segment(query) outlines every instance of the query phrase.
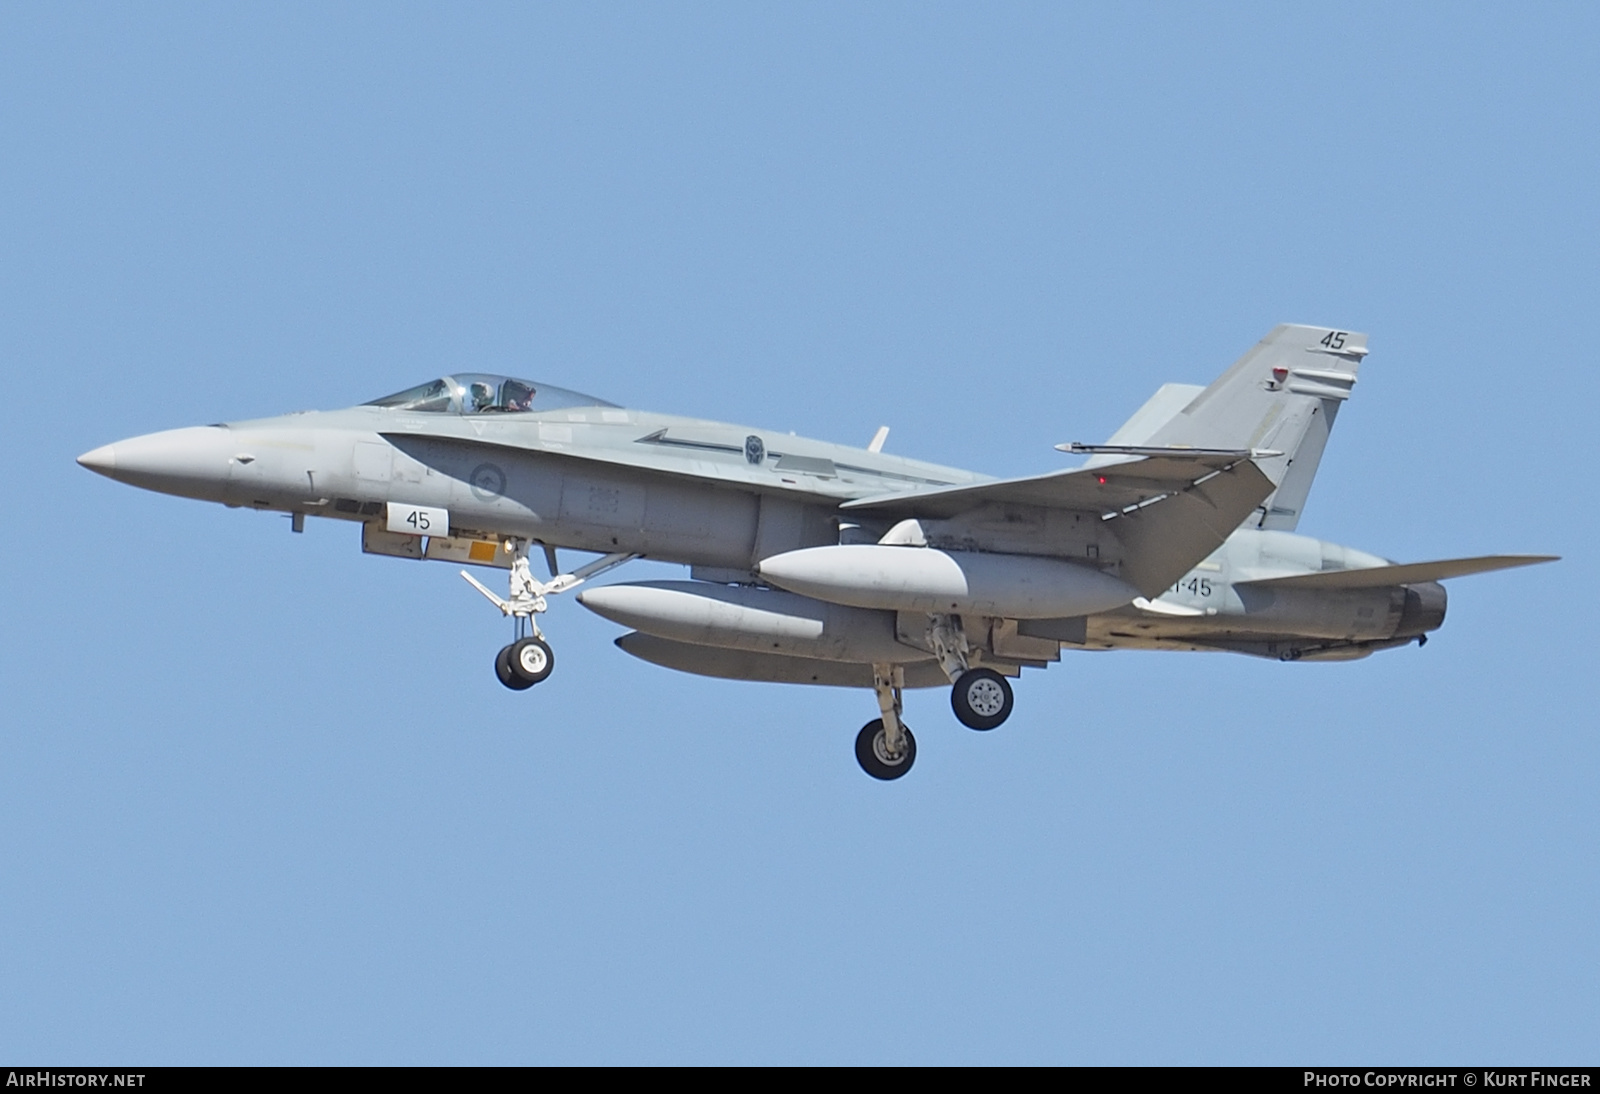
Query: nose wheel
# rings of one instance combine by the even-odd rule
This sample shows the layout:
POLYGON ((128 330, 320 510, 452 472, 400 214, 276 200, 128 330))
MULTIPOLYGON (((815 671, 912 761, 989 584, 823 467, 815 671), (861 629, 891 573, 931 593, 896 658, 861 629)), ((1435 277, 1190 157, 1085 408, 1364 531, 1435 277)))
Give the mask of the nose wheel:
POLYGON ((523 682, 518 676, 513 674, 510 667, 509 657, 512 647, 508 645, 501 648, 495 659, 495 673, 502 685, 511 690, 520 691, 532 686, 531 683, 523 682))
POLYGON ((557 573, 556 551, 546 546, 545 551, 552 575, 547 583, 532 577, 528 556, 531 540, 507 539, 503 546, 512 559, 509 578, 509 597, 501 598, 463 569, 460 575, 516 624, 516 639, 497 653, 495 661, 496 676, 506 688, 523 691, 548 678, 554 667, 554 654, 534 620, 535 616, 547 610, 547 596, 567 591, 599 574, 640 556, 626 553, 608 555, 570 573, 557 573))
POLYGON ((549 644, 539 637, 525 637, 501 649, 495 658, 495 668, 497 677, 503 685, 512 690, 525 690, 546 679, 553 672, 554 656, 549 644))

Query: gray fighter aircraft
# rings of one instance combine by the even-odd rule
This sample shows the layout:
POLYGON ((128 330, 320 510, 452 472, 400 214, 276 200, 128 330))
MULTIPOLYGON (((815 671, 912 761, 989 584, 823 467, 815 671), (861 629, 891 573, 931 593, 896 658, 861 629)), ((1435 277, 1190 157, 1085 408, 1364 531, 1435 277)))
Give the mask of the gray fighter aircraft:
POLYGON ((949 685, 956 719, 977 731, 999 727, 1014 708, 1009 678, 1059 659, 1061 650, 1152 649, 1229 651, 1285 660, 1346 660, 1417 642, 1444 622, 1446 578, 1549 560, 1551 556, 1496 556, 1405 564, 1294 533, 1337 411, 1350 394, 1368 346, 1365 335, 1330 328, 1280 325, 1208 387, 1166 384, 1106 444, 1056 446, 1089 457, 1080 468, 1001 480, 884 453, 885 426, 864 450, 752 428, 627 409, 571 390, 499 375, 459 372, 350 409, 179 429, 132 438, 85 453, 77 462, 115 480, 174 495, 290 514, 296 532, 308 514, 359 523, 365 552, 414 559, 442 560, 510 571, 505 596, 460 571, 514 626, 514 638, 494 659, 500 682, 523 690, 548 678, 555 658, 536 620, 551 598, 641 556, 690 566, 689 580, 591 586, 576 597, 589 610, 631 629, 616 642, 628 654, 676 670, 732 679, 872 688, 880 715, 859 731, 855 754, 868 775, 893 780, 911 769, 917 744, 901 717, 903 688, 949 685), (566 572, 557 549, 602 556, 566 572), (549 578, 536 577, 530 558, 543 554, 549 578))

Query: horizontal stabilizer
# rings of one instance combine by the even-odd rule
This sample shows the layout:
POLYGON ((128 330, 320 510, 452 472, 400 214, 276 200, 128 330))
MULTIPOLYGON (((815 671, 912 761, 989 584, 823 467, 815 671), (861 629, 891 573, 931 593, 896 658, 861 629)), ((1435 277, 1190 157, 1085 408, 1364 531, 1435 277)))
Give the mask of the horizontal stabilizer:
POLYGON ((1349 589, 1393 586, 1440 580, 1558 560, 1559 556, 1525 555, 1507 555, 1445 560, 1345 570, 1326 571, 1237 583, 1238 585, 1322 589, 1349 589))

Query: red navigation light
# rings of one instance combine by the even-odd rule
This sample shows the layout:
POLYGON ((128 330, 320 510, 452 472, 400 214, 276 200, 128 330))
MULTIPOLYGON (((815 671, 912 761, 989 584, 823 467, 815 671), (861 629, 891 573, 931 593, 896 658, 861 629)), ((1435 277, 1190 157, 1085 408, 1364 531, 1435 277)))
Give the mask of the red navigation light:
POLYGON ((1097 476, 1097 480, 1100 485, 1104 485, 1107 481, 1104 476, 1097 476))

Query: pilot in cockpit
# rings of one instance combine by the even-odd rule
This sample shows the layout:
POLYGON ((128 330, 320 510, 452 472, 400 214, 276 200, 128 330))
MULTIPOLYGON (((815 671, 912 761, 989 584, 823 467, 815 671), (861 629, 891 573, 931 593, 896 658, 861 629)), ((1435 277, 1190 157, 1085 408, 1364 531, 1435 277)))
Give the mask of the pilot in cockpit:
POLYGON ((534 389, 515 380, 507 380, 502 387, 502 400, 505 410, 511 412, 529 411, 535 394, 534 389))
POLYGON ((468 387, 466 413, 479 413, 494 406, 495 401, 493 388, 490 384, 480 381, 474 381, 468 387))

